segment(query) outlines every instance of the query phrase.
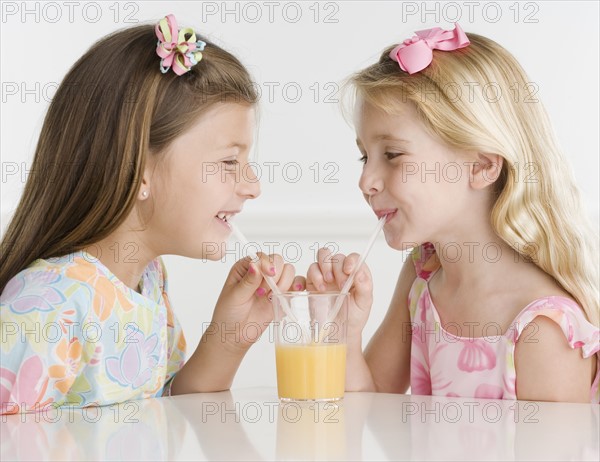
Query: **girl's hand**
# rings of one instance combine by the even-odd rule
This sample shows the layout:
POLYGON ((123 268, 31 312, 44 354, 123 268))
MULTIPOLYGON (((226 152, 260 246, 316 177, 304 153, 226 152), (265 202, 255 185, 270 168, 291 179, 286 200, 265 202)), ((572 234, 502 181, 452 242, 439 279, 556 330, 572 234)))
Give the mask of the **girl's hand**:
MULTIPOLYGON (((359 255, 355 253, 346 256, 342 254, 331 255, 331 251, 326 248, 320 248, 317 255, 317 261, 310 266, 307 274, 306 289, 310 291, 340 291, 358 262, 359 255)), ((372 279, 369 268, 364 263, 356 275, 349 293, 348 302, 348 340, 359 339, 369 315, 373 300, 372 294, 373 290, 372 279)))
POLYGON ((215 308, 211 326, 206 329, 205 336, 210 335, 218 336, 220 341, 238 351, 245 351, 257 340, 273 319, 274 312, 271 300, 272 293, 263 275, 271 277, 281 291, 298 290, 303 290, 306 284, 305 278, 295 275, 295 268, 290 264, 285 263, 280 255, 259 253, 260 262, 252 262, 249 256, 235 263, 226 280, 215 308))

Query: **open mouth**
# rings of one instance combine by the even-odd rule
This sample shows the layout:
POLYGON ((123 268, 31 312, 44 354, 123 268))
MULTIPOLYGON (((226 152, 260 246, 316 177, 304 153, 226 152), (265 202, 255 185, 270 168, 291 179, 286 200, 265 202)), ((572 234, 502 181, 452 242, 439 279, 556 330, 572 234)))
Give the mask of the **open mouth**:
POLYGON ((225 222, 228 222, 232 215, 230 215, 223 213, 219 213, 216 217, 225 222))
POLYGON ((237 214, 234 212, 220 212, 214 217, 216 218, 229 228, 230 228, 230 226, 229 221, 237 214))

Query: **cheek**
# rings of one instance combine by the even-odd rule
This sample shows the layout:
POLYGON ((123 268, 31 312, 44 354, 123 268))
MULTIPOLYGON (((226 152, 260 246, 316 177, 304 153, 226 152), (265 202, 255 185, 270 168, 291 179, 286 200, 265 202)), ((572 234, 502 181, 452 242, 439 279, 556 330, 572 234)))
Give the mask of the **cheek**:
POLYGON ((159 192, 160 196, 156 198, 156 207, 160 212, 164 226, 174 227, 173 232, 178 233, 177 228, 184 233, 186 229, 199 229, 207 225, 207 220, 216 214, 215 208, 219 208, 219 198, 224 196, 224 186, 218 175, 212 176, 204 175, 203 179, 200 172, 191 172, 182 172, 177 176, 173 176, 169 184, 165 184, 159 192))
POLYGON ((229 192, 232 192, 235 186, 235 180, 234 175, 221 170, 214 171, 197 171, 181 176, 178 188, 183 199, 190 197, 203 200, 206 198, 216 198, 221 197, 229 192))
POLYGON ((236 182, 240 179, 235 172, 221 171, 216 174, 209 176, 207 175, 196 183, 194 186, 194 191, 199 197, 212 199, 214 207, 219 205, 213 201, 218 202, 222 200, 227 201, 235 191, 236 182))
POLYGON ((417 166, 413 165, 408 165, 403 175, 406 179, 405 182, 410 184, 410 190, 418 190, 422 194, 435 202, 439 200, 444 201, 454 200, 464 192, 468 187, 468 171, 465 171, 463 167, 454 162, 447 163, 435 162, 436 163, 421 164, 417 166))
POLYGON ((192 185, 188 185, 187 190, 187 197, 183 197, 181 202, 187 204, 188 212, 196 223, 196 226, 202 226, 206 225, 207 220, 210 220, 220 211, 232 206, 231 201, 235 191, 235 180, 234 175, 227 174, 208 176, 192 185))
POLYGON ((386 181, 386 187, 391 194, 401 203, 410 204, 417 200, 425 194, 427 186, 423 182, 422 173, 417 165, 413 163, 404 163, 394 168, 391 172, 386 181))

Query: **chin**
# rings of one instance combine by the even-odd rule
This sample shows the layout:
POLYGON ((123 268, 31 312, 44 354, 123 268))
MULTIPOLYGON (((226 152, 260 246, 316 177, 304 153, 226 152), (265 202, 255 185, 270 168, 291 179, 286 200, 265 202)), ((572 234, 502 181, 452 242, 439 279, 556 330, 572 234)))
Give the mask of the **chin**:
POLYGON ((221 260, 226 255, 227 243, 223 240, 208 240, 200 238, 195 240, 195 242, 190 242, 189 245, 181 245, 175 254, 188 258, 215 261, 221 260))
POLYGON ((404 246, 403 246, 402 242, 397 242, 394 240, 389 241, 391 240, 386 239, 386 241, 389 247, 395 250, 399 250, 400 251, 405 250, 404 246))
POLYGON ((413 248, 419 245, 419 241, 415 239, 404 239, 402 235, 398 234, 389 235, 388 233, 385 233, 385 238, 387 243, 389 247, 399 251, 405 251, 413 248))
POLYGON ((226 241, 202 241, 202 247, 195 252, 198 255, 195 258, 212 261, 219 261, 226 255, 227 243, 226 241))
POLYGON ((219 252, 218 254, 216 253, 203 254, 202 256, 196 258, 209 261, 217 261, 221 260, 224 254, 223 252, 219 252))

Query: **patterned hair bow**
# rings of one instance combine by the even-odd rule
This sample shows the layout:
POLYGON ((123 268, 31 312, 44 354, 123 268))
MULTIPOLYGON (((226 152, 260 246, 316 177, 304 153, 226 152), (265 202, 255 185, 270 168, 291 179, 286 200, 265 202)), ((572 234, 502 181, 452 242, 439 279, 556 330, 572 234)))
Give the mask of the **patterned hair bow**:
POLYGON ((438 27, 421 31, 417 31, 416 35, 397 46, 389 53, 390 58, 398 63, 400 68, 404 71, 413 74, 424 69, 432 62, 434 49, 445 51, 451 51, 468 46, 470 42, 466 35, 457 23, 455 23, 455 29, 447 31, 438 27))
POLYGON ((177 75, 181 75, 189 71, 193 65, 197 64, 202 58, 202 51, 207 44, 199 39, 197 42, 195 33, 192 28, 184 28, 178 31, 178 26, 174 15, 169 14, 158 22, 155 27, 156 36, 158 37, 156 52, 158 56, 162 58, 160 62, 160 69, 162 73, 166 73, 171 67, 177 75))

